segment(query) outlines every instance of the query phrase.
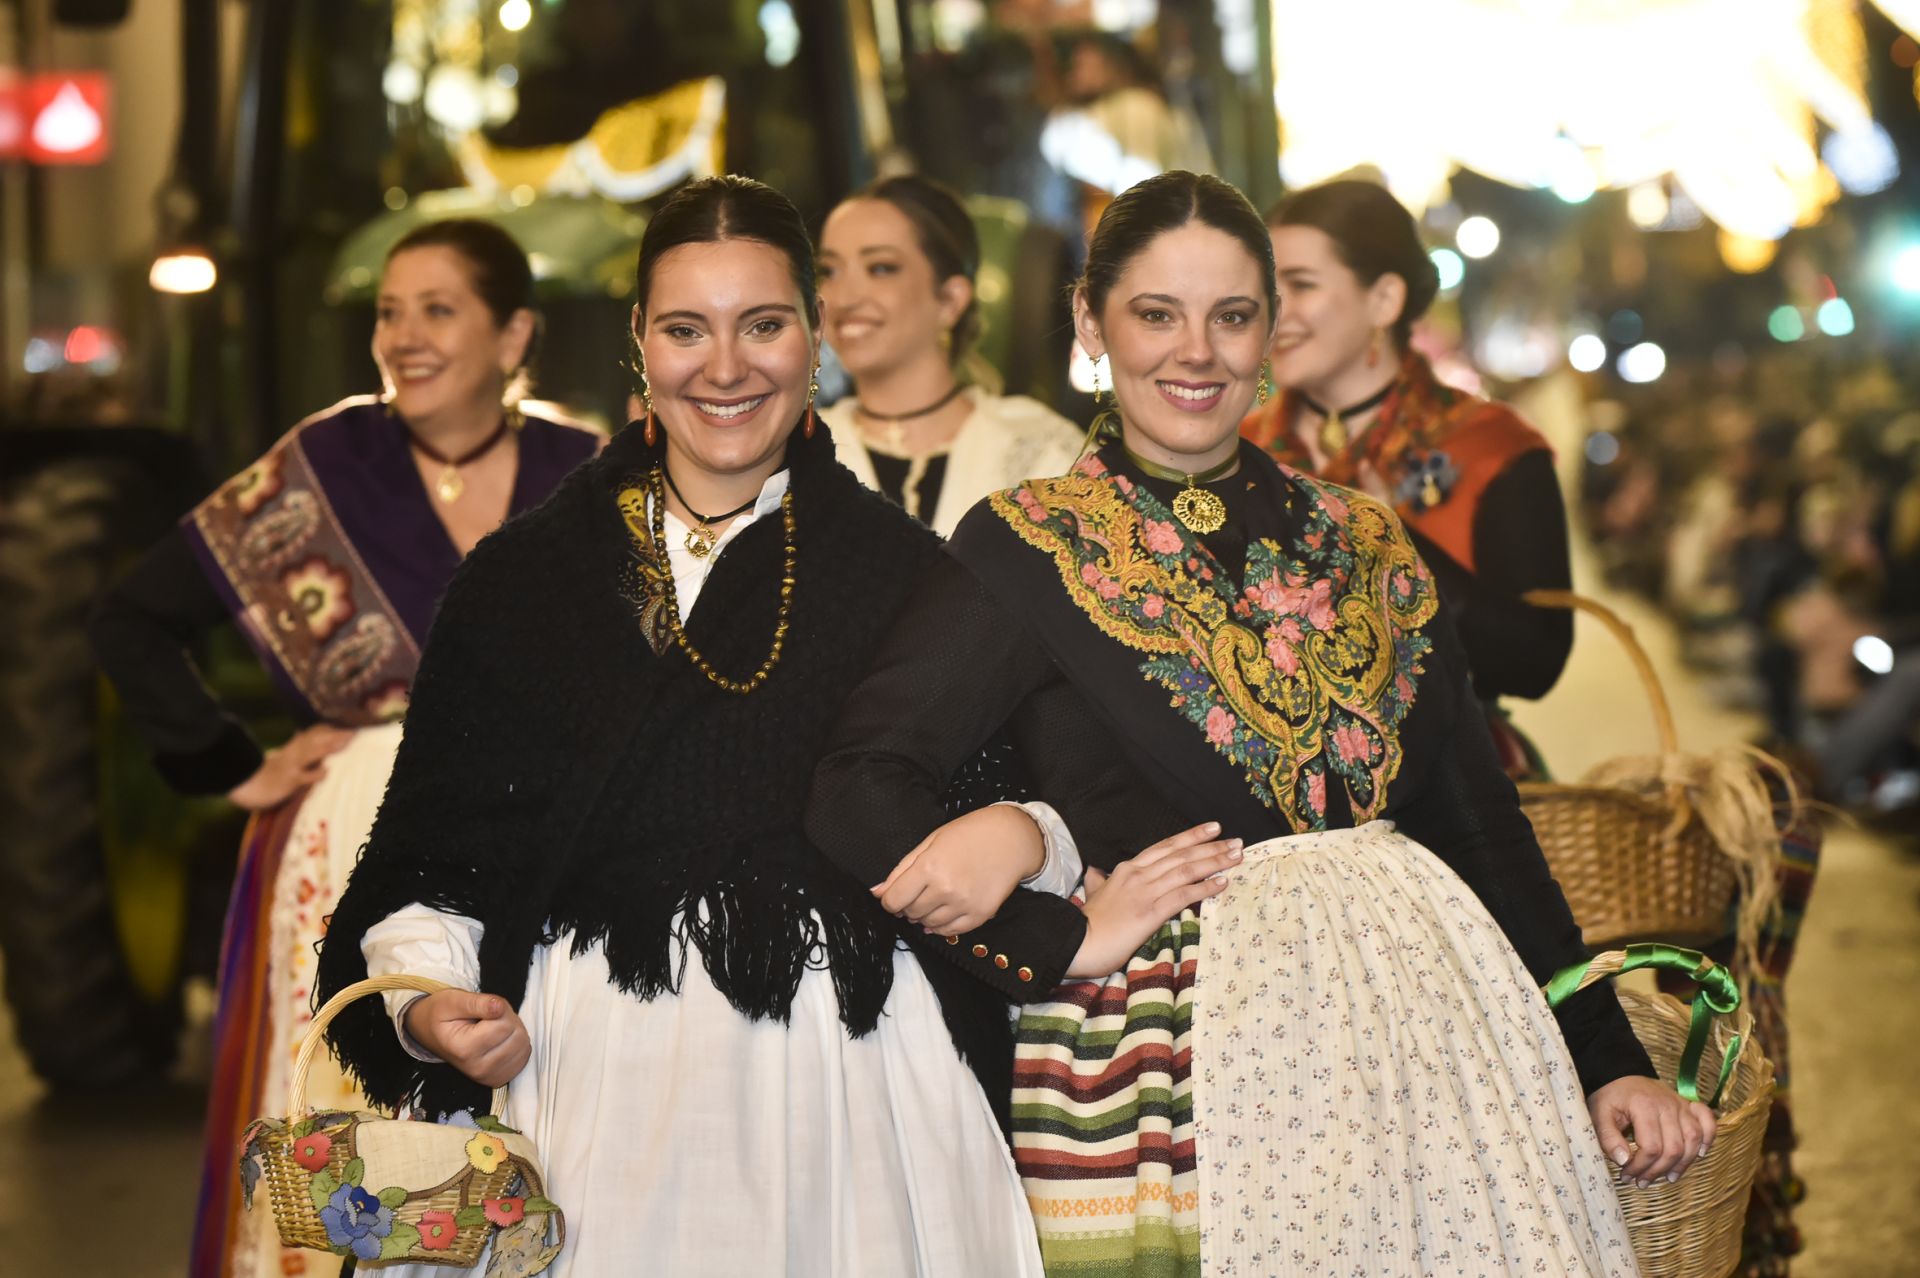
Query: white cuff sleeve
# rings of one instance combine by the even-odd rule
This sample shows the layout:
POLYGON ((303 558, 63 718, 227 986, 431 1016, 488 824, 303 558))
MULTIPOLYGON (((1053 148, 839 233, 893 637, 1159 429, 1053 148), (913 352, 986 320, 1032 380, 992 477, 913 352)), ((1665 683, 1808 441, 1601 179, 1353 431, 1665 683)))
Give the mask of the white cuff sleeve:
MULTIPOLYGON (((367 930, 360 943, 369 976, 405 974, 429 977, 464 990, 477 990, 479 982, 478 950, 483 928, 477 920, 414 903, 392 914, 367 930)), ((405 1011, 423 995, 412 990, 388 991, 383 996, 401 1045, 413 1058, 433 1063, 439 1059, 416 1043, 404 1030, 405 1011)))
POLYGON ((1040 827, 1046 856, 1040 870, 1022 882, 1021 887, 1066 898, 1077 888, 1084 874, 1084 866, 1073 837, 1062 819, 1050 805, 1041 801, 1010 804, 1023 810, 1040 827))

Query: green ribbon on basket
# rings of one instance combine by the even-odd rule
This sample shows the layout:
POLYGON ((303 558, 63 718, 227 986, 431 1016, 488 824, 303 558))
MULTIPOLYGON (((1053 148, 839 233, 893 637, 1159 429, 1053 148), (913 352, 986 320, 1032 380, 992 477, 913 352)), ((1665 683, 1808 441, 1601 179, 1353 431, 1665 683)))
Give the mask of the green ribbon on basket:
MULTIPOLYGON (((1699 987, 1692 1003, 1689 1031, 1677 1072, 1676 1090, 1687 1101, 1700 1101, 1698 1073, 1713 1015, 1733 1013, 1741 1003, 1737 983, 1729 971, 1697 951, 1661 943, 1645 943, 1626 946, 1620 972, 1651 968, 1685 972, 1699 987)), ((1591 965, 1591 960, 1562 969, 1548 983, 1544 990, 1550 1006, 1557 1007, 1578 990, 1591 965)), ((1730 1040, 1722 1061, 1718 1082, 1706 1104, 1717 1106, 1735 1068, 1743 1039, 1736 1033, 1730 1040)))

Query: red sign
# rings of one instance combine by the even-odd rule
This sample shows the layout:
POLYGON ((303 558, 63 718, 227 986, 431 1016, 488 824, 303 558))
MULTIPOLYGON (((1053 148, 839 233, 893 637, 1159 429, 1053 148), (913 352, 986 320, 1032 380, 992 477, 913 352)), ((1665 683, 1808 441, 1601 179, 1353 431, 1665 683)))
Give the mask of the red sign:
MULTIPOLYGON (((104 74, 88 72, 38 74, 27 78, 17 96, 24 127, 19 149, 30 162, 46 165, 89 165, 103 162, 109 151, 109 120, 110 82, 104 74)), ((0 154, 5 154, 4 125, 0 123, 0 154)))

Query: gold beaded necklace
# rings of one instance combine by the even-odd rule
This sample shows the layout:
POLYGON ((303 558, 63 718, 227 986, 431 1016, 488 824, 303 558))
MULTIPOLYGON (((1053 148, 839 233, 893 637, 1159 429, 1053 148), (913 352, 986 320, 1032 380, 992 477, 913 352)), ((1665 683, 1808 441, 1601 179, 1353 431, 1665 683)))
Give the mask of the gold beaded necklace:
MULTIPOLYGON (((781 499, 785 547, 785 559, 781 580, 779 609, 770 654, 755 673, 745 681, 736 681, 718 673, 687 637, 682 621, 673 574, 670 567, 663 574, 666 623, 677 645, 706 678, 725 691, 739 695, 750 694, 764 684, 778 664, 789 628, 797 558, 791 486, 781 499)), ((655 545, 664 547, 665 478, 663 467, 656 466, 650 475, 649 486, 653 504, 653 532, 655 545)))

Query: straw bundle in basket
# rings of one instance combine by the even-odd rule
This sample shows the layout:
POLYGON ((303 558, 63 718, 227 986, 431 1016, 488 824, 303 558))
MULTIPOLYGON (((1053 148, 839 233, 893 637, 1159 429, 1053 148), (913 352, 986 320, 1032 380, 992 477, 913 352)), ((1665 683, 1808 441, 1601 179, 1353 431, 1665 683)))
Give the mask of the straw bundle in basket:
POLYGON ((1628 651, 1652 707, 1659 738, 1659 754, 1610 760, 1598 766, 1579 784, 1521 783, 1521 804, 1589 945, 1597 947, 1656 937, 1704 944, 1727 934, 1729 910, 1738 896, 1735 967, 1744 979, 1753 971, 1758 932, 1774 905, 1780 834, 1766 774, 1778 776, 1792 803, 1796 802, 1785 766, 1758 751, 1743 748, 1712 755, 1681 755, 1669 705, 1652 664, 1625 622, 1599 603, 1570 592, 1534 590, 1524 597, 1535 606, 1577 609, 1598 618, 1628 651))
MULTIPOLYGON (((361 981, 338 994, 316 1013, 292 1068, 287 1117, 256 1120, 244 1134, 240 1173, 248 1206, 264 1179, 281 1240, 286 1246, 354 1256, 361 1260, 473 1267, 491 1241, 496 1247, 488 1275, 533 1275, 545 1269, 565 1243, 565 1221, 557 1206, 546 1198, 532 1141, 487 1116, 466 1125, 394 1119, 371 1113, 308 1113, 305 1102, 306 1075, 322 1044, 325 1029, 344 1007, 361 997, 398 989, 430 993, 451 987, 427 978, 397 975, 361 981)), ((500 1111, 505 1089, 495 1089, 492 1109, 500 1111)))
MULTIPOLYGON (((1724 1017, 1710 1022, 1670 995, 1618 990, 1618 997, 1661 1078, 1687 1092, 1686 1082, 1719 1079, 1730 1047, 1738 1054, 1718 1096, 1711 1100, 1718 1112, 1718 1129, 1710 1149, 1676 1183, 1658 1180, 1646 1188, 1615 1182, 1623 1214, 1643 1278, 1727 1278, 1738 1264, 1750 1188, 1758 1168, 1774 1091, 1774 1069, 1751 1036, 1751 1020, 1729 978, 1722 982, 1720 1007, 1738 1006, 1731 1025, 1724 1017), (1687 1061, 1690 1034, 1704 1043, 1691 1069, 1687 1061)), ((1651 944, 1600 954, 1565 986, 1565 994, 1634 967, 1689 967, 1695 976, 1726 975, 1697 953, 1651 944)))

